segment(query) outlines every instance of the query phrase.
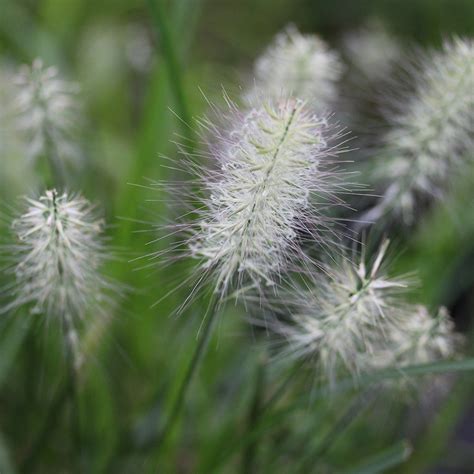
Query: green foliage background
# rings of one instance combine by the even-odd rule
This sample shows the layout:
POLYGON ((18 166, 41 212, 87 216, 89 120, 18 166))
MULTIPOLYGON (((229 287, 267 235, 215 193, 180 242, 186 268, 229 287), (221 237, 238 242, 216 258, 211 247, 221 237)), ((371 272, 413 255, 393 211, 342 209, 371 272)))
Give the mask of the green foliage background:
MULTIPOLYGON (((2 63, 17 66, 40 57, 80 84, 86 122, 83 145, 87 160, 85 169, 77 172, 74 187, 105 210, 110 241, 120 258, 110 264, 107 273, 127 288, 109 319, 99 321, 84 333, 89 361, 81 385, 81 431, 79 444, 71 432, 71 405, 55 412, 58 420, 45 420, 45 415, 54 403, 66 371, 57 334, 23 313, 2 317, 0 339, 0 473, 26 472, 151 473, 156 451, 156 431, 192 353, 207 301, 198 301, 178 319, 172 313, 188 290, 177 292, 156 305, 174 281, 179 282, 187 272, 187 264, 140 269, 144 262, 129 261, 167 244, 146 245, 156 236, 156 227, 170 218, 171 209, 158 191, 145 188, 150 181, 169 178, 162 155, 176 158, 175 140, 187 133, 173 111, 182 115, 182 107, 176 101, 176 80, 183 81, 185 108, 192 117, 204 113, 207 105, 199 89, 219 104, 222 86, 232 94, 246 81, 254 59, 277 32, 292 21, 303 31, 317 32, 336 46, 342 34, 364 25, 369 18, 378 18, 401 40, 436 47, 446 35, 474 35, 474 2, 467 0, 175 0, 162 5, 179 68, 177 77, 170 81, 169 58, 147 2, 138 0, 0 0, 0 56, 2 63), (155 42, 149 69, 137 72, 127 56, 134 26, 155 42), (44 426, 51 426, 40 439, 31 465, 24 467, 44 426)), ((309 374, 295 379, 293 387, 266 416, 259 429, 252 429, 260 405, 278 387, 283 375, 263 361, 265 354, 238 307, 230 307, 223 316, 193 386, 179 427, 163 452, 162 473, 299 472, 441 472, 440 466, 451 466, 453 473, 471 472, 474 467, 473 445, 457 436, 460 424, 469 423, 468 412, 474 393, 473 372, 463 371, 453 378, 450 395, 440 399, 424 414, 403 401, 376 398, 369 407, 356 405, 359 392, 374 392, 372 385, 317 398, 309 374), (407 439, 413 447, 413 454, 405 461, 407 439), (287 410, 298 399, 296 409, 287 410)), ((474 306, 474 173, 467 173, 452 190, 443 206, 433 208, 411 235, 394 235, 403 250, 395 265, 400 272, 418 270, 422 285, 413 298, 431 306, 446 304, 453 311, 459 328, 468 334, 474 306)), ((5 180, 0 175, 0 194, 6 208, 18 206, 18 197, 30 191, 33 185, 23 176, 5 180)), ((0 156, 0 173, 10 176, 9 163, 0 156)), ((0 230, 6 236, 8 223, 3 218, 0 230)))

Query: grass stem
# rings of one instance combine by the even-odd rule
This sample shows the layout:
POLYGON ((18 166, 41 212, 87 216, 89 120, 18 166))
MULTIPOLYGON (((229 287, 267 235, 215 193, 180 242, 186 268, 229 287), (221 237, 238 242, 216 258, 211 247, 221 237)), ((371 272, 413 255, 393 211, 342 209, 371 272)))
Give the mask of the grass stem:
POLYGON ((193 378, 196 373, 202 358, 205 355, 215 322, 216 323, 220 300, 214 296, 206 312, 205 320, 198 336, 198 342, 184 377, 180 384, 176 395, 173 400, 169 414, 163 427, 158 437, 157 460, 157 464, 159 464, 159 459, 165 445, 178 419, 182 409, 193 378))
MULTIPOLYGON (((259 421, 261 415, 261 411, 264 393, 265 379, 265 366, 267 362, 265 358, 262 356, 258 363, 255 380, 255 385, 252 402, 250 406, 248 417, 247 429, 251 432, 259 421)), ((242 474, 250 474, 258 471, 257 460, 257 451, 258 443, 253 443, 253 442, 246 445, 243 455, 242 464, 242 474)))

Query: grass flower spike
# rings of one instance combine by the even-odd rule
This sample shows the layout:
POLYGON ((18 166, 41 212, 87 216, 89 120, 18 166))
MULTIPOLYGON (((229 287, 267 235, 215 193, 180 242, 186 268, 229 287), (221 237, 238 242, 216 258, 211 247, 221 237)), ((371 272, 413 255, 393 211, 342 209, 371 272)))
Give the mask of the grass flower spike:
POLYGON ((307 109, 305 102, 291 99, 273 103, 258 105, 245 115, 229 133, 220 136, 216 153, 220 168, 210 172, 205 183, 208 191, 198 224, 190 239, 190 245, 193 256, 202 259, 202 268, 205 272, 212 270, 216 276, 216 289, 224 295, 233 282, 240 286, 247 282, 256 287, 273 284, 275 275, 279 275, 298 248, 296 243, 299 229, 310 233, 314 227, 317 233, 324 230, 327 224, 310 205, 310 194, 329 195, 331 191, 330 180, 322 162, 331 152, 326 140, 330 128, 324 119, 319 118, 307 109))
POLYGON ((295 97, 306 100, 314 110, 319 112, 327 109, 328 105, 334 101, 337 92, 336 84, 342 73, 342 65, 337 53, 329 49, 325 42, 315 35, 302 35, 293 27, 289 27, 283 32, 277 35, 274 41, 257 61, 254 70, 256 88, 248 94, 250 98, 258 95, 258 91, 262 91, 270 97, 278 99, 289 94, 295 97))
POLYGON ((474 119, 474 41, 468 40, 456 39, 445 43, 443 50, 425 58, 417 78, 416 90, 410 100, 399 104, 400 111, 392 118, 393 128, 385 137, 387 162, 381 162, 375 177, 386 183, 386 189, 379 205, 371 211, 368 218, 374 220, 389 211, 393 211, 410 223, 414 218, 416 206, 421 198, 438 197, 458 166, 467 157, 467 153, 474 143, 473 123, 474 119))
POLYGON ((28 199, 28 210, 13 222, 12 226, 18 241, 14 249, 16 260, 13 270, 17 282, 13 290, 14 300, 5 310, 29 304, 32 313, 41 314, 47 317, 60 319, 67 329, 67 338, 75 338, 74 324, 85 317, 87 312, 93 308, 99 311, 102 304, 107 283, 100 275, 100 267, 106 255, 100 235, 103 228, 103 222, 95 217, 93 208, 84 198, 64 194, 59 195, 55 190, 46 192, 39 200, 28 199))
POLYGON ((59 77, 58 72, 54 67, 45 67, 40 59, 33 61, 32 67, 24 66, 17 76, 16 83, 18 90, 16 101, 16 109, 18 117, 18 128, 27 138, 30 157, 34 160, 42 158, 48 160, 57 175, 57 179, 64 179, 64 161, 73 160, 78 156, 77 148, 74 144, 73 136, 78 120, 78 106, 75 99, 79 88, 74 84, 65 81, 59 77))
POLYGON ((335 171, 329 160, 337 151, 327 141, 336 137, 325 119, 314 114, 305 101, 291 98, 277 101, 257 101, 251 109, 243 113, 226 97, 229 107, 227 126, 223 131, 206 119, 200 123, 214 141, 209 153, 215 164, 214 168, 202 169, 201 165, 191 161, 192 171, 200 174, 199 191, 191 196, 192 208, 190 212, 198 218, 184 225, 190 255, 199 261, 197 281, 192 292, 180 307, 184 307, 198 288, 209 279, 213 280, 213 297, 205 314, 200 337, 185 376, 182 380, 167 420, 161 432, 160 443, 164 443, 178 417, 192 378, 207 347, 222 301, 228 296, 239 297, 251 289, 262 296, 264 287, 273 285, 287 268, 294 255, 304 258, 299 243, 303 233, 317 238, 330 227, 328 220, 323 214, 323 206, 314 206, 311 200, 316 196, 327 205, 341 185, 334 179, 335 171))
POLYGON ((432 316, 424 306, 416 306, 399 331, 395 331, 391 336, 391 342, 390 349, 387 354, 388 359, 385 365, 395 364, 398 366, 427 363, 442 359, 453 357, 461 345, 463 339, 461 335, 454 332, 454 324, 449 315, 448 311, 444 307, 439 309, 436 315, 432 316))
POLYGON ((345 257, 336 267, 330 266, 326 275, 319 272, 312 274, 306 285, 296 287, 285 300, 289 302, 291 318, 288 322, 275 322, 276 332, 284 337, 286 347, 284 354, 293 357, 302 357, 314 359, 330 381, 334 381, 341 369, 345 368, 356 375, 370 367, 372 357, 376 357, 381 345, 388 344, 389 334, 403 323, 406 313, 404 306, 400 302, 399 294, 407 289, 408 283, 404 280, 388 277, 383 270, 383 262, 389 241, 385 241, 371 264, 367 266, 363 255, 357 263, 345 257))

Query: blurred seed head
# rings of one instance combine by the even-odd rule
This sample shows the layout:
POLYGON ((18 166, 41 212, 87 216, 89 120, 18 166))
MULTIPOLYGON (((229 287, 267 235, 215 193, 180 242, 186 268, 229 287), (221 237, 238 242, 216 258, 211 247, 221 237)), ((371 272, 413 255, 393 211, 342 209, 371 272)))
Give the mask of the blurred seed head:
POLYGON ((383 24, 377 21, 372 21, 366 26, 358 30, 348 33, 343 39, 343 46, 351 63, 355 65, 360 73, 364 74, 365 78, 371 81, 376 81, 384 78, 390 71, 395 63, 400 59, 402 52, 402 48, 395 38, 385 29, 383 24))
POLYGON ((24 156, 24 147, 16 132, 15 119, 12 103, 12 98, 15 96, 16 90, 14 83, 15 77, 15 70, 9 63, 5 62, 0 59, 0 168, 0 194, 7 195, 22 190, 31 189, 35 181, 31 167, 27 161, 21 158, 24 156))
POLYGON ((325 111, 335 99, 337 94, 337 88, 336 84, 342 73, 343 68, 338 54, 330 49, 325 42, 315 35, 302 35, 295 27, 291 26, 281 33, 277 35, 274 41, 256 62, 254 67, 255 83, 255 88, 248 93, 247 99, 251 101, 261 90, 269 97, 277 99, 290 95, 307 101, 310 106, 317 112, 325 111))
POLYGON ((355 376, 371 368, 372 360, 388 342, 391 333, 401 327, 406 316, 406 306, 402 297, 412 283, 405 279, 389 277, 384 269, 385 265, 384 259, 388 246, 387 239, 381 246, 374 258, 367 264, 364 254, 356 260, 347 256, 327 267, 326 272, 312 272, 303 284, 296 284, 292 290, 283 295, 283 303, 289 308, 290 320, 281 320, 270 323, 278 335, 283 336, 283 357, 310 359, 314 361, 331 383, 341 371, 349 371, 355 376))
POLYGON ((58 167, 62 167, 64 161, 76 161, 79 155, 74 140, 74 135, 79 119, 79 110, 77 102, 78 85, 64 81, 55 67, 45 67, 41 59, 36 59, 31 66, 23 66, 17 75, 16 80, 17 92, 15 105, 17 116, 17 127, 27 140, 29 156, 34 160, 45 158, 52 161, 58 167))
POLYGON ((145 28, 139 24, 132 24, 127 25, 126 36, 125 53, 128 64, 136 71, 143 74, 149 72, 153 63, 153 46, 145 28))
POLYGON ((400 366, 433 362, 437 360, 450 358, 456 355, 463 341, 463 337, 454 331, 454 324, 449 315, 448 310, 442 306, 433 317, 429 312, 426 307, 419 305, 412 308, 411 315, 404 320, 404 324, 390 334, 390 348, 385 357, 380 354, 379 361, 386 366, 395 365, 400 366))
POLYGON ((27 211, 13 221, 12 227, 18 243, 12 248, 14 263, 11 269, 17 283, 10 291, 13 301, 2 310, 6 311, 25 305, 30 305, 30 312, 54 318, 63 318, 82 319, 91 308, 99 308, 105 298, 103 291, 110 285, 100 276, 100 268, 107 256, 101 236, 103 221, 95 216, 95 211, 88 201, 81 197, 58 193, 52 189, 38 199, 27 199, 27 211))
POLYGON ((466 159, 467 153, 474 145, 474 67, 474 42, 469 39, 455 39, 445 42, 442 51, 430 54, 426 53, 415 70, 416 89, 409 99, 398 103, 398 113, 389 117, 393 124, 392 130, 385 137, 387 161, 380 160, 374 176, 386 184, 386 191, 376 211, 372 213, 375 217, 391 210, 409 223, 413 221, 417 204, 421 198, 440 197, 446 185, 466 159))

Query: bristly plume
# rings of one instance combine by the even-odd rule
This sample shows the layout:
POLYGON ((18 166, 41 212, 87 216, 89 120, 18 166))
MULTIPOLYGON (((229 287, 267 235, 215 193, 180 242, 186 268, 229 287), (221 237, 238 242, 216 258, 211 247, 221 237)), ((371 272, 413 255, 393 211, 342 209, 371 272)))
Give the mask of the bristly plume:
POLYGON ((442 51, 427 55, 416 70, 416 88, 410 99, 400 101, 397 113, 388 117, 393 123, 392 129, 385 137, 386 148, 379 160, 374 179, 386 186, 379 204, 367 214, 366 220, 376 220, 390 211, 402 217, 408 224, 414 220, 417 204, 422 200, 440 196, 451 178, 467 158, 467 151, 474 146, 474 67, 474 44, 472 40, 455 39, 445 43, 442 51))
POLYGON ((78 91, 78 85, 67 82, 60 78, 57 70, 53 67, 45 67, 40 59, 36 59, 31 66, 23 66, 16 78, 17 92, 15 108, 18 117, 17 121, 19 131, 23 133, 27 140, 29 155, 33 160, 42 159, 48 160, 56 174, 64 173, 64 164, 68 161, 74 161, 79 155, 73 139, 79 119, 79 110, 76 98, 78 91))
MULTIPOLYGON (((18 241, 12 248, 14 262, 11 267, 16 283, 9 291, 12 301, 1 310, 6 312, 27 304, 32 314, 40 314, 46 317, 59 319, 67 329, 67 338, 76 339, 75 324, 84 319, 91 310, 100 314, 107 299, 107 290, 112 287, 101 275, 101 266, 108 255, 102 240, 103 221, 95 216, 94 208, 83 197, 57 193, 54 189, 47 192, 37 200, 27 199, 28 207, 26 212, 13 221, 12 228, 18 241)), ((76 341, 68 341, 75 345, 76 341)))
POLYGON ((410 282, 403 279, 389 277, 384 270, 384 259, 389 241, 384 241, 375 257, 368 265, 363 255, 357 262, 347 256, 335 264, 328 266, 326 273, 316 272, 309 274, 304 284, 295 284, 294 288, 282 294, 281 306, 287 307, 290 317, 264 323, 284 339, 282 357, 302 358, 314 361, 326 378, 333 382, 343 370, 349 371, 355 376, 371 367, 371 359, 376 357, 381 348, 389 344, 390 334, 402 325, 407 315, 407 308, 400 296, 408 289, 410 282))
POLYGON ((298 242, 302 235, 310 235, 320 241, 332 242, 331 219, 324 215, 328 203, 334 203, 335 194, 345 186, 337 179, 338 173, 330 159, 338 152, 328 142, 334 134, 333 128, 323 119, 313 114, 302 100, 287 99, 279 102, 258 103, 248 112, 243 114, 230 102, 230 112, 226 119, 227 129, 224 133, 209 122, 202 122, 216 142, 209 152, 216 164, 215 168, 200 170, 205 197, 198 195, 197 199, 203 204, 193 211, 198 214, 197 222, 183 224, 191 227, 188 243, 192 256, 200 260, 200 275, 215 277, 215 289, 222 297, 231 289, 239 290, 247 286, 259 288, 263 285, 272 285, 285 269, 292 257, 300 252, 298 242))
POLYGON ((315 35, 301 35, 295 27, 288 27, 285 31, 277 35, 274 41, 257 61, 254 68, 255 86, 248 94, 248 99, 252 100, 255 96, 262 92, 271 98, 276 99, 290 95, 296 98, 306 100, 315 112, 325 111, 335 99, 337 94, 336 84, 342 73, 343 67, 338 55, 327 46, 325 42, 315 35))
POLYGON ((410 316, 406 318, 403 325, 390 334, 390 344, 386 351, 382 351, 378 356, 377 365, 387 367, 393 366, 402 367, 407 365, 427 363, 455 356, 462 344, 464 338, 454 330, 454 324, 449 315, 448 311, 443 307, 439 309, 435 316, 431 315, 425 306, 413 306, 410 316))

